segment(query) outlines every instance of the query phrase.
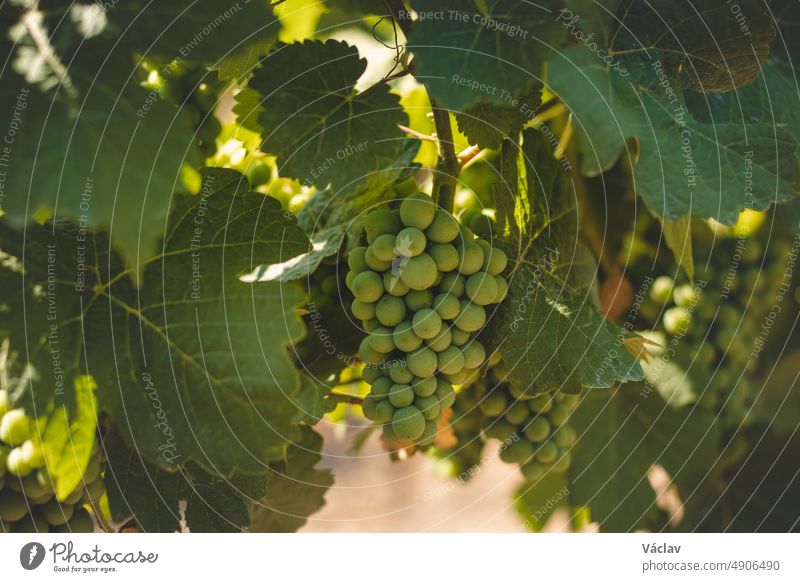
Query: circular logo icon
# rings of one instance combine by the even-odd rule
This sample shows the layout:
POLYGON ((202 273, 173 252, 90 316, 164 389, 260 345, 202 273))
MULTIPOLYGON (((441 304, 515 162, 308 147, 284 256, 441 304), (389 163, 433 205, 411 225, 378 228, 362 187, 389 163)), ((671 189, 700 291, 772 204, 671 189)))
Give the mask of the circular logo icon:
POLYGON ((45 557, 45 549, 43 545, 37 542, 30 542, 23 546, 20 552, 20 562, 23 568, 27 570, 33 570, 40 566, 45 557))

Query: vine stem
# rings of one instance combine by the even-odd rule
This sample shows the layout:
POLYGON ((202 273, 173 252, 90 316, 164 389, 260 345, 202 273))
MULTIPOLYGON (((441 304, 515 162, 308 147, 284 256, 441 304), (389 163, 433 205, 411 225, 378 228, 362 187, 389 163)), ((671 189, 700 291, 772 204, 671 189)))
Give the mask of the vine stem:
POLYGON ((435 99, 430 98, 437 138, 438 154, 438 161, 434 176, 433 189, 434 200, 443 210, 453 213, 457 177, 461 169, 461 163, 455 150, 450 118, 448 110, 440 107, 435 99))

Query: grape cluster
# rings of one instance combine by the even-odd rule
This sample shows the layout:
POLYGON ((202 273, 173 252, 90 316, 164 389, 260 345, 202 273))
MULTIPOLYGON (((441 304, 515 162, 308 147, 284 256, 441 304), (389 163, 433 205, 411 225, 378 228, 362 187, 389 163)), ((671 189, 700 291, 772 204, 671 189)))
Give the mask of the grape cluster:
POLYGON ((90 462, 83 475, 83 484, 59 502, 55 495, 55 486, 45 466, 44 451, 34 435, 33 424, 22 409, 10 409, 8 393, 0 388, 0 532, 44 533, 49 532, 73 533, 92 532, 94 528, 93 520, 84 505, 95 506, 105 490, 99 446, 95 446, 90 462))
POLYGON ((482 431, 486 437, 499 439, 502 443, 500 458, 505 462, 519 464, 522 473, 527 480, 536 481, 549 472, 560 474, 568 469, 571 461, 570 450, 577 440, 576 430, 568 423, 570 415, 579 402, 579 396, 560 393, 533 395, 522 391, 506 380, 505 364, 499 361, 480 382, 476 389, 481 396, 478 407, 483 416, 482 431))
POLYGON ((368 333, 359 346, 359 355, 365 363, 364 378, 372 387, 363 404, 364 416, 383 425, 386 438, 395 441, 412 440, 423 447, 434 440, 437 422, 443 410, 453 404, 455 397, 453 386, 466 383, 475 378, 486 354, 483 345, 474 337, 487 320, 486 307, 504 300, 508 285, 501 275, 508 263, 505 253, 484 240, 477 239, 469 228, 459 224, 452 214, 436 206, 425 193, 415 193, 403 200, 398 210, 382 209, 372 211, 364 218, 368 246, 355 248, 349 253, 346 283, 355 298, 350 309, 368 333))

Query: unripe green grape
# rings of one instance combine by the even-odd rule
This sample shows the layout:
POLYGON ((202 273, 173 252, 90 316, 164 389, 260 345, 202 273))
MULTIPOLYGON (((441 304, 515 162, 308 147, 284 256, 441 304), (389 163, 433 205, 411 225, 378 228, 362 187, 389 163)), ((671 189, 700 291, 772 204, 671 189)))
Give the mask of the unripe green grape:
POLYGON ((452 327, 452 345, 458 346, 462 346, 468 342, 469 342, 472 337, 472 334, 457 328, 458 327, 452 327))
POLYGON ((697 302, 698 298, 695 288, 689 284, 685 284, 676 287, 673 292, 673 299, 676 305, 684 307, 688 307, 697 302))
POLYGON ((74 512, 74 509, 72 505, 61 504, 56 500, 54 499, 39 507, 42 517, 50 524, 56 526, 66 523, 72 516, 74 512))
POLYGON ((56 529, 58 533, 90 533, 94 532, 94 523, 88 511, 83 508, 78 508, 74 513, 71 519, 65 524, 57 527, 56 529))
POLYGON ((376 351, 373 347, 370 340, 370 336, 366 336, 361 342, 359 346, 358 353, 363 361, 370 364, 375 364, 380 363, 386 355, 376 351))
POLYGON ((526 391, 527 387, 520 387, 516 384, 512 383, 508 383, 508 388, 511 396, 517 400, 524 401, 530 400, 535 397, 532 393, 526 391))
POLYGON ((492 216, 482 211, 471 219, 469 225, 472 230, 479 236, 492 236, 494 220, 492 216))
POLYGON ((437 367, 443 374, 452 375, 457 374, 464 369, 464 357, 460 349, 454 346, 450 346, 437 354, 437 367))
POLYGON ((459 234, 459 227, 458 223, 450 213, 440 208, 436 211, 432 222, 426 231, 427 238, 435 243, 449 243, 457 238, 459 234))
POLYGON ((435 261, 427 254, 423 254, 410 258, 401 271, 400 276, 404 283, 412 290, 421 290, 430 288, 434 283, 438 272, 435 261))
POLYGON ((566 449, 570 448, 577 440, 577 434, 574 428, 569 425, 562 426, 554 433, 553 438, 554 442, 560 447, 566 449))
POLYGON ((414 400, 415 395, 410 385, 406 384, 393 384, 389 392, 389 402, 396 408, 401 408, 410 405, 414 400))
POLYGON ((427 245, 427 241, 423 232, 417 228, 409 227, 400 231, 396 237, 395 248, 397 255, 410 258, 415 257, 424 252, 427 245))
POLYGON ((444 274, 443 272, 437 270, 436 278, 434 280, 434 287, 439 286, 443 278, 444 274))
POLYGON ((356 299, 364 303, 373 303, 379 300, 383 294, 383 282, 381 277, 378 273, 368 270, 357 275, 353 281, 351 290, 356 299))
POLYGON ((0 521, 10 523, 18 520, 25 516, 28 512, 28 506, 24 496, 20 493, 5 489, 0 496, 0 521))
POLYGON ((437 388, 437 380, 435 376, 422 377, 424 378, 415 377, 411 384, 412 388, 417 396, 425 398, 434 394, 437 388))
POLYGON ((561 397, 561 403, 566 406, 568 410, 572 411, 577 407, 580 402, 580 396, 572 394, 563 394, 561 397))
POLYGON ((399 384, 410 384, 414 377, 414 375, 409 368, 406 362, 398 362, 389 368, 389 376, 394 383, 399 384))
POLYGON ((349 252, 347 262, 350 272, 359 273, 366 270, 368 267, 366 263, 365 256, 367 249, 366 247, 356 247, 349 252))
POLYGON ((384 326, 392 328, 404 320, 406 313, 406 306, 403 299, 384 294, 377 303, 376 308, 376 316, 379 322, 384 326))
POLYGON ((466 300, 462 300, 460 304, 460 312, 458 316, 454 321, 455 326, 464 331, 469 332, 476 332, 486 323, 486 313, 483 307, 466 300))
MULTIPOLYGON (((357 275, 358 273, 354 271, 350 271, 346 274, 345 279, 345 284, 348 289, 351 290, 353 281, 357 275)), ((313 293, 309 293, 313 298, 313 293)))
POLYGON ((653 301, 659 304, 664 304, 670 301, 673 292, 674 282, 672 278, 667 276, 660 276, 653 281, 650 290, 650 296, 653 301))
POLYGON ((48 487, 40 483, 37 478, 35 473, 32 473, 22 478, 21 486, 21 490, 28 498, 40 498, 51 492, 48 487))
POLYGON ((393 441, 398 441, 401 439, 394 433, 391 422, 391 417, 390 421, 385 423, 382 428, 383 434, 383 438, 388 441, 392 442, 393 441))
POLYGON ((426 421, 424 430, 421 436, 417 438, 417 444, 420 446, 426 446, 434 443, 437 433, 437 425, 435 421, 426 421))
POLYGON ((393 340, 393 333, 391 329, 384 327, 380 327, 371 332, 370 336, 370 341, 373 348, 377 352, 386 354, 392 351, 395 346, 393 340))
POLYGON ((408 406, 396 410, 392 418, 392 430, 397 437, 402 440, 413 440, 419 438, 423 434, 425 427, 425 419, 420 410, 413 406, 408 406))
POLYGON ((462 368, 461 370, 455 373, 451 374, 443 373, 442 377, 452 385, 465 385, 472 376, 471 371, 462 368))
POLYGON ((376 239, 369 247, 372 251, 373 255, 379 260, 383 261, 390 262, 395 258, 395 252, 396 236, 391 234, 383 234, 376 238, 376 239))
POLYGON ((534 482, 539 480, 546 474, 548 467, 536 461, 532 461, 520 466, 520 470, 524 478, 529 481, 534 482))
POLYGON ((555 443, 549 441, 541 444, 536 452, 536 460, 544 464, 552 464, 558 457, 559 450, 555 443))
POLYGON ((480 272, 469 276, 466 282, 466 294, 472 302, 478 305, 488 305, 494 302, 497 297, 498 291, 497 285, 494 276, 484 272, 480 272))
POLYGON ((552 398, 548 395, 541 395, 543 396, 538 396, 528 401, 528 405, 531 411, 540 414, 544 414, 550 411, 553 405, 552 398))
POLYGON ((459 263, 459 256, 458 252, 454 246, 450 244, 435 244, 430 247, 429 253, 434 260, 439 271, 443 273, 452 271, 458 267, 459 263))
POLYGON ((102 496, 105 491, 105 484, 103 479, 99 479, 91 483, 86 484, 85 488, 86 490, 86 495, 92 502, 96 502, 102 496))
POLYGON ((452 340, 452 333, 449 327, 444 324, 437 335, 433 338, 426 340, 427 346, 435 352, 441 352, 450 347, 452 340))
POLYGON ((414 315, 412 321, 412 327, 417 336, 424 339, 430 339, 436 336, 442 328, 442 320, 438 313, 434 310, 429 308, 418 310, 414 315))
POLYGON ((433 293, 429 288, 424 290, 411 290, 405 297, 406 304, 411 311, 416 312, 432 306, 433 302, 433 293))
POLYGON ((509 444, 503 448, 500 453, 500 458, 507 463, 517 463, 521 464, 526 462, 533 457, 535 450, 534 445, 524 439, 520 439, 509 444))
POLYGON ((396 409, 387 398, 379 401, 376 405, 374 411, 374 417, 373 421, 377 423, 383 423, 390 422, 396 409))
POLYGON ((499 276, 506 268, 508 261, 506 253, 500 249, 492 247, 490 251, 485 258, 485 270, 490 274, 494 276, 499 276))
POLYGON ((409 227, 414 227, 423 230, 427 229, 433 222, 437 208, 430 197, 420 191, 406 198, 400 205, 400 218, 403 224, 409 227))
POLYGON ((373 242, 380 236, 384 234, 395 234, 401 230, 402 226, 400 218, 396 212, 384 209, 371 211, 364 220, 364 225, 367 235, 367 239, 369 243, 373 242))
POLYGON ((530 412, 527 405, 523 402, 516 402, 509 406, 505 413, 505 418, 511 423, 515 425, 523 425, 530 415, 530 412))
POLYGON ((485 414, 492 417, 502 415, 505 411, 508 405, 505 393, 498 389, 494 389, 483 398, 479 404, 480 410, 485 414))
POLYGON ((372 383, 370 393, 374 396, 376 400, 381 400, 387 397, 390 389, 393 384, 392 380, 388 377, 382 376, 372 383))
POLYGON ((10 398, 8 393, 5 389, 0 389, 0 418, 6 414, 11 408, 10 398))
POLYGON ((457 297, 450 293, 444 292, 446 293, 439 293, 433 300, 432 306, 443 320, 451 320, 458 316, 460 309, 460 303, 457 297))
POLYGON ((369 333, 382 326, 375 316, 374 317, 369 319, 362 322, 363 330, 369 333))
POLYGON ((495 281, 498 289, 497 295, 494 303, 499 303, 503 301, 507 297, 508 291, 508 283, 503 277, 499 275, 495 277, 495 281))
MULTIPOLYGON (((80 487, 76 487, 65 499, 61 501, 62 504, 73 505, 80 501, 82 497, 83 493, 82 489, 80 487)), ((100 475, 101 470, 98 463, 98 467, 95 473, 90 473, 88 477, 85 473, 83 477, 84 482, 92 482, 98 479, 100 475)))
POLYGON ((441 292, 449 293, 457 297, 461 297, 464 294, 466 281, 465 277, 457 273, 450 272, 444 275, 439 286, 441 292))
POLYGON ((366 303, 357 299, 355 299, 351 304, 351 311, 356 318, 362 321, 366 321, 375 317, 376 313, 376 303, 366 303))
POLYGON ((5 413, 0 421, 0 441, 12 446, 19 446, 29 437, 30 429, 30 423, 23 409, 12 409, 5 413))
POLYGON ((485 360, 486 356, 484 346, 477 340, 473 340, 464 346, 461 351, 464 358, 464 367, 471 369, 477 368, 481 366, 485 360))
POLYGON ((666 310, 664 313, 662 322, 666 331, 672 335, 685 334, 688 330, 691 323, 691 315, 687 309, 682 307, 673 307, 666 310))
POLYGON ((550 433, 550 424, 546 418, 541 416, 536 416, 527 425, 524 430, 525 437, 532 442, 536 443, 545 441, 550 433))
POLYGON ((390 269, 392 265, 392 261, 383 261, 377 258, 374 254, 370 246, 365 254, 365 261, 369 269, 373 271, 382 273, 390 269))
POLYGON ((13 533, 49 533, 49 527, 46 521, 42 518, 40 516, 28 513, 21 519, 13 523, 12 528, 11 527, 13 533))
POLYGON ((461 261, 459 267, 460 274, 467 276, 471 275, 477 272, 482 268, 484 259, 483 251, 477 243, 471 241, 464 244, 461 251, 461 261))
POLYGON ((377 418, 376 409, 379 400, 375 398, 373 394, 367 394, 362 401, 362 412, 365 418, 374 422, 377 422, 377 418))
POLYGON ((409 291, 408 287, 400 278, 390 271, 387 271, 383 277, 384 288, 388 294, 398 297, 405 296, 409 291))
POLYGON ((434 395, 426 397, 416 397, 413 402, 415 407, 417 407, 422 413, 423 417, 427 420, 434 420, 438 418, 441 410, 441 405, 438 398, 434 395))
POLYGON ((571 456, 568 452, 564 452, 559 456, 551 466, 551 471, 556 474, 564 474, 569 468, 571 464, 571 456))
POLYGON ((515 427, 502 418, 490 418, 484 423, 483 432, 487 438, 494 438, 502 441, 514 435, 515 431, 515 427))
POLYGON ((10 475, 18 477, 23 477, 29 474, 34 468, 25 462, 23 451, 20 447, 13 448, 8 455, 6 461, 6 467, 10 475))
POLYGON ((455 402, 456 394, 452 384, 440 378, 437 378, 437 387, 435 393, 436 398, 438 399, 442 408, 447 408, 452 406, 455 402))
POLYGON ((394 328, 393 337, 393 344, 399 349, 404 352, 412 352, 419 348, 422 345, 423 341, 413 330, 411 322, 407 321, 403 321, 394 328))
POLYGON ((437 362, 437 354, 428 348, 424 347, 410 353, 407 357, 408 369, 415 375, 421 377, 431 376, 436 372, 437 362))
POLYGON ((562 403, 556 402, 548 414, 548 420, 555 426, 560 426, 564 424, 568 419, 570 414, 570 410, 565 406, 562 403))

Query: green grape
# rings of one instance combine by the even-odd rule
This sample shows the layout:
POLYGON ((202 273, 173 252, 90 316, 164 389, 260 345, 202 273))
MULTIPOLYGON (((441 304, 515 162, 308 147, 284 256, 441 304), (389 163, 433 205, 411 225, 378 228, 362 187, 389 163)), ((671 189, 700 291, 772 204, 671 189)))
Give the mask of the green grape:
POLYGON ((47 486, 39 482, 35 473, 31 473, 24 477, 21 482, 21 490, 28 498, 40 498, 50 493, 52 493, 47 486))
POLYGON ((437 381, 435 376, 430 376, 426 377, 415 377, 411 385, 416 395, 423 398, 433 395, 435 393, 437 386, 437 381))
POLYGON ((408 227, 400 231, 396 238, 396 250, 398 255, 409 258, 418 256, 425 251, 427 241, 423 232, 415 227, 408 227))
POLYGON ((392 261, 383 261, 377 258, 374 254, 370 246, 365 253, 365 261, 369 269, 378 272, 384 272, 388 270, 392 267, 392 261))
POLYGON ((364 417, 374 422, 377 422, 377 417, 376 408, 379 401, 371 394, 367 394, 362 401, 362 412, 364 417))
POLYGON ((18 477, 23 477, 29 474, 34 468, 25 462, 23 451, 20 447, 18 447, 11 450, 6 460, 6 467, 9 474, 18 477))
POLYGON ((501 303, 506 297, 508 293, 508 284, 505 279, 501 276, 496 276, 495 281, 498 289, 497 296, 494 303, 501 303))
POLYGON ((569 468, 571 464, 571 455, 567 452, 565 452, 559 456, 551 466, 551 470, 556 474, 564 474, 569 468))
POLYGON ((0 421, 0 441, 12 446, 18 446, 28 439, 30 430, 30 423, 23 409, 14 409, 5 413, 0 421))
POLYGON ((424 290, 411 290, 405 297, 406 304, 410 310, 416 312, 432 306, 433 302, 433 293, 429 288, 424 290))
POLYGON ((367 249, 366 247, 358 247, 353 249, 349 252, 347 260, 349 271, 357 274, 368 269, 368 267, 366 263, 365 256, 367 249))
POLYGON ((384 209, 371 211, 364 220, 364 225, 367 235, 367 239, 370 244, 383 234, 396 234, 401 230, 402 226, 400 218, 396 212, 384 209))
POLYGON ((389 402, 396 408, 401 408, 410 405, 414 400, 415 395, 413 390, 409 384, 393 384, 389 392, 389 402))
POLYGON ((400 440, 398 436, 394 433, 391 423, 387 422, 387 423, 383 424, 382 431, 383 429, 383 438, 388 441, 396 441, 400 440))
POLYGON ((435 394, 443 409, 452 406, 455 401, 455 392, 451 384, 441 379, 437 379, 437 385, 435 394))
POLYGON ((64 524, 71 518, 74 512, 73 506, 59 503, 57 500, 53 499, 52 500, 43 505, 39 506, 42 516, 50 525, 57 526, 64 524))
POLYGON ((429 348, 435 352, 441 352, 450 347, 452 340, 452 331, 447 325, 443 325, 438 334, 433 338, 426 340, 426 343, 429 348))
POLYGON ((454 346, 450 346, 437 354, 437 367, 443 374, 450 375, 458 374, 464 367, 464 357, 460 349, 454 346))
POLYGON ((394 327, 404 320, 406 313, 406 306, 403 299, 391 296, 384 295, 377 303, 376 308, 376 316, 378 320, 383 326, 394 327))
POLYGON ((506 410, 505 415, 506 419, 511 423, 515 425, 522 425, 526 421, 530 414, 530 411, 524 402, 515 402, 506 410))
POLYGON ((525 463, 533 457, 535 450, 534 445, 527 441, 522 439, 519 439, 502 448, 500 455, 501 460, 508 463, 525 463))
POLYGON ((492 217, 482 212, 472 217, 469 223, 470 228, 477 234, 480 236, 489 236, 492 234, 493 226, 493 221, 492 217))
POLYGON ((458 346, 462 346, 468 342, 469 342, 472 336, 470 333, 457 328, 458 327, 452 327, 452 345, 458 346))
POLYGON ((366 365, 362 370, 362 376, 363 380, 369 384, 372 384, 382 377, 380 370, 378 368, 366 365))
POLYGON ((390 262, 395 258, 395 254, 396 236, 391 234, 383 234, 376 238, 376 239, 369 247, 376 258, 381 261, 390 262))
POLYGON ((394 345, 403 352, 412 352, 416 350, 422 345, 423 341, 413 330, 411 322, 407 321, 403 321, 394 328, 393 337, 394 345))
POLYGON ((84 497, 90 501, 95 502, 100 499, 105 491, 105 485, 104 480, 99 479, 91 483, 86 484, 86 493, 84 497))
POLYGON ((687 309, 682 307, 673 307, 666 310, 664 313, 662 322, 666 331, 672 335, 685 334, 688 330, 691 323, 691 315, 687 309))
POLYGON ((455 326, 464 331, 469 332, 476 332, 486 323, 486 313, 483 307, 475 304, 469 301, 462 300, 460 304, 460 312, 458 316, 454 321, 455 326))
POLYGON ((676 305, 684 307, 688 307, 696 303, 699 298, 695 289, 692 285, 686 284, 675 287, 673 294, 673 298, 676 305))
POLYGON ((432 306, 443 320, 451 320, 457 317, 460 311, 460 303, 457 297, 449 292, 437 294, 433 301, 432 306))
POLYGON ((414 315, 412 321, 412 327, 417 336, 423 339, 430 339, 436 336, 442 328, 442 320, 438 313, 434 310, 429 308, 418 310, 414 315))
POLYGON ((459 266, 459 273, 465 276, 468 276, 478 272, 483 267, 484 255, 483 251, 479 245, 473 241, 464 243, 461 254, 461 262, 459 266))
POLYGON ((495 389, 484 397, 480 403, 479 406, 482 412, 487 415, 492 417, 502 415, 505 411, 508 405, 505 393, 501 390, 495 389))
MULTIPOLYGON (((79 502, 84 492, 79 488, 77 488, 72 492, 60 503, 64 504, 73 505, 79 502)), ((101 469, 98 462, 98 466, 96 472, 84 474, 82 479, 86 482, 92 482, 98 479, 100 476, 101 469)))
POLYGON ((386 292, 393 296, 400 297, 405 296, 409 291, 408 287, 400 278, 390 271, 387 271, 383 277, 384 288, 386 292))
POLYGON ((550 424, 546 418, 541 416, 536 416, 527 425, 524 430, 525 437, 530 441, 536 443, 544 441, 550 435, 550 424))
POLYGON ((94 523, 91 516, 87 510, 83 508, 78 508, 74 513, 71 519, 65 524, 56 528, 57 533, 90 533, 94 532, 94 523))
MULTIPOLYGON (((349 271, 346 275, 345 279, 345 283, 346 287, 350 290, 352 289, 352 283, 358 273, 354 271, 349 271)), ((314 298, 314 293, 310 291, 309 294, 310 295, 314 298)))
POLYGON ((403 224, 409 227, 414 227, 423 230, 427 229, 433 222, 437 208, 429 196, 421 192, 418 192, 406 198, 400 205, 400 218, 403 224))
POLYGON ((496 300, 498 293, 497 284, 494 277, 484 272, 480 272, 470 276, 466 282, 466 293, 468 298, 478 305, 488 305, 492 303, 496 300))
POLYGON ((506 253, 500 249, 490 247, 491 249, 485 258, 486 270, 488 273, 494 276, 499 276, 506 268, 508 261, 506 253))
POLYGON ((20 519, 28 513, 28 505, 23 494, 5 489, 0 494, 0 521, 11 523, 20 519))
POLYGON ((573 394, 563 394, 561 398, 561 403, 565 406, 571 411, 577 407, 580 402, 580 396, 573 394))
POLYGON ((435 243, 449 243, 457 238, 459 231, 458 223, 450 213, 440 208, 436 211, 432 222, 426 231, 427 238, 435 243))
POLYGON ((458 267, 460 258, 458 252, 454 246, 450 244, 435 244, 430 247, 429 253, 433 259, 439 271, 443 273, 453 271, 458 267))
POLYGON ((432 444, 435 440, 437 433, 437 427, 436 422, 432 421, 428 421, 425 423, 425 427, 421 436, 417 438, 417 444, 421 446, 426 446, 432 444))
POLYGON ((11 409, 10 399, 7 391, 3 389, 0 389, 0 419, 11 409))
POLYGON ((434 395, 426 397, 418 397, 414 399, 413 403, 422 413, 423 417, 427 420, 434 420, 438 418, 441 411, 441 405, 438 398, 434 395))
POLYGON ((462 352, 464 359, 464 366, 471 369, 480 367, 485 360, 486 356, 484 347, 479 341, 473 340, 462 348, 462 352))
POLYGON ((522 474, 526 480, 533 482, 537 481, 545 475, 548 469, 547 466, 535 461, 532 461, 525 464, 521 465, 520 469, 522 474))
POLYGON ((395 411, 394 407, 388 399, 386 399, 378 402, 375 408, 373 421, 377 423, 383 423, 390 422, 395 411))
POLYGON ((385 354, 378 352, 373 348, 370 340, 370 336, 366 336, 361 342, 359 346, 358 353, 363 361, 370 364, 379 364, 384 358, 385 354))
POLYGON ((541 444, 536 452, 536 460, 544 464, 551 464, 557 459, 559 452, 557 445, 552 442, 548 441, 541 444))
POLYGON ((650 296, 653 301, 659 304, 664 304, 671 300, 674 284, 673 279, 667 276, 660 276, 653 281, 650 290, 650 296))
POLYGON ((451 374, 443 373, 442 375, 450 384, 455 385, 462 385, 468 382, 473 375, 469 370, 462 369, 455 373, 451 374))
POLYGON ((389 377, 381 376, 372 383, 370 392, 378 401, 388 397, 389 391, 393 383, 389 377))
POLYGON ((503 441, 515 434, 515 427, 500 417, 490 419, 488 423, 484 425, 483 432, 487 438, 494 438, 503 441))
POLYGON ((351 311, 355 317, 360 320, 365 321, 373 319, 376 314, 376 307, 375 303, 366 303, 356 299, 351 304, 351 311))
POLYGON ((438 272, 435 261, 427 254, 423 254, 410 258, 400 272, 400 276, 404 283, 412 290, 421 290, 430 288, 434 283, 438 272))
POLYGON ((394 412, 391 423, 393 432, 400 440, 413 440, 419 438, 423 434, 425 427, 425 419, 420 410, 413 406, 409 406, 398 409, 394 412))
POLYGON ((548 415, 549 422, 555 426, 561 426, 566 422, 570 415, 570 411, 567 407, 557 401, 553 406, 548 415))
POLYGON ((551 397, 547 395, 541 395, 543 396, 538 396, 528 401, 528 405, 531 411, 535 413, 541 414, 545 414, 549 412, 552 408, 553 402, 551 397))
POLYGON ((437 354, 428 348, 424 347, 410 353, 407 357, 408 368, 415 376, 422 377, 431 376, 435 373, 437 365, 437 354))
POLYGON ((574 428, 568 425, 561 426, 554 434, 553 437, 554 442, 560 447, 566 449, 570 448, 577 440, 577 434, 574 428))
POLYGON ((457 297, 460 297, 464 295, 466 280, 461 274, 451 272, 444 275, 440 284, 440 289, 444 292, 449 293, 457 297))
POLYGON ((363 321, 363 328, 366 332, 370 333, 381 326, 380 322, 375 318, 371 318, 363 321))
POLYGON ((386 354, 392 351, 395 346, 393 340, 393 331, 385 327, 380 327, 371 332, 370 341, 372 348, 377 352, 386 354))
POLYGON ((372 271, 364 271, 356 276, 353 282, 351 290, 356 299, 364 303, 373 303, 379 300, 383 294, 383 282, 380 275, 372 271))
POLYGON ((411 384, 411 380, 414 380, 414 375, 409 368, 407 362, 400 362, 389 368, 389 376, 395 384, 411 384))
POLYGON ((338 291, 338 279, 335 275, 331 275, 324 278, 321 283, 321 293, 328 295, 335 295, 338 291))
POLYGON ((13 523, 12 528, 12 533, 49 533, 49 527, 46 521, 38 515, 34 515, 29 513, 19 520, 13 523))
POLYGON ((530 400, 535 397, 529 392, 525 391, 527 387, 521 389, 517 384, 509 383, 509 391, 513 398, 522 401, 526 401, 530 400))

